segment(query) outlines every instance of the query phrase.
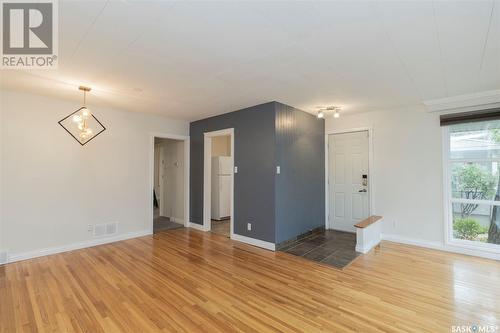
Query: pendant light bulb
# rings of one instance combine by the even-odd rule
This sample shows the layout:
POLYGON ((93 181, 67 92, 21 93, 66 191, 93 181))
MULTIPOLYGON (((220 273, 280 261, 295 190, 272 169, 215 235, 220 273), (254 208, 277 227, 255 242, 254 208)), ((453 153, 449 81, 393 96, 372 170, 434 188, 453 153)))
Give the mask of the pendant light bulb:
POLYGON ((90 110, 86 107, 84 106, 81 111, 82 116, 84 119, 88 119, 91 115, 91 114, 90 110))

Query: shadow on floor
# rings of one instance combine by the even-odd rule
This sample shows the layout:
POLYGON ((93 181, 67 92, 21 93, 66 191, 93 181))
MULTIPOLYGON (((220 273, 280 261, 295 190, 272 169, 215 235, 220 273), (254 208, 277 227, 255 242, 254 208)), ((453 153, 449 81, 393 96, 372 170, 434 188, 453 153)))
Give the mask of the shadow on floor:
POLYGON ((314 261, 333 266, 342 269, 346 267, 357 257, 362 254, 355 251, 356 239, 356 235, 352 233, 330 230, 326 230, 322 232, 288 245, 280 251, 305 258, 314 261))

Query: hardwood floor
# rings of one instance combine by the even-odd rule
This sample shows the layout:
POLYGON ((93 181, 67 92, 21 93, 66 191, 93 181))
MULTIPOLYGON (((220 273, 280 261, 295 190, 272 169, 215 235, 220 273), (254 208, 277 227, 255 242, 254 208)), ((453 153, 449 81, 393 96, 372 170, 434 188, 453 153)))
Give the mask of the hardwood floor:
POLYGON ((500 325, 500 266, 498 262, 389 243, 383 243, 367 255, 358 258, 344 271, 281 252, 274 253, 230 240, 223 236, 187 229, 178 229, 126 241, 0 266, 0 332, 190 332, 319 332, 451 332, 451 325, 500 325))

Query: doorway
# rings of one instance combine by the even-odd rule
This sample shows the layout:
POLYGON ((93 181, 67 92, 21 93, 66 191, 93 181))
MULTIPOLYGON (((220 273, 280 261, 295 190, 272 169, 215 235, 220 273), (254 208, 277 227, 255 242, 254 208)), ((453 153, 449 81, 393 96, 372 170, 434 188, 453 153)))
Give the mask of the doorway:
POLYGON ((181 228, 186 226, 188 207, 187 179, 188 175, 188 139, 184 138, 153 136, 153 163, 152 171, 153 175, 152 184, 152 232, 154 233, 181 228))
POLYGON ((338 133, 328 135, 328 223, 327 228, 346 232, 355 233, 355 226, 353 225, 370 216, 371 207, 370 164, 370 133, 367 129, 358 131, 338 133))
POLYGON ((205 147, 204 154, 204 230, 230 238, 233 233, 233 201, 234 177, 233 173, 234 169, 234 133, 233 128, 219 131, 205 133, 204 143, 205 147))

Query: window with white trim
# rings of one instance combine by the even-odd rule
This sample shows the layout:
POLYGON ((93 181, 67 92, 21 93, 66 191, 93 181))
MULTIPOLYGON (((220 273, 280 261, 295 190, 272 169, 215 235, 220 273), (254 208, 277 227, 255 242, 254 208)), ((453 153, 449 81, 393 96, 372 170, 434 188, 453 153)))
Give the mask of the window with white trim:
POLYGON ((500 184, 499 180, 500 170, 500 120, 489 120, 449 125, 445 127, 446 138, 445 157, 445 164, 447 203, 447 241, 453 245, 470 247, 487 250, 500 251, 500 184))

